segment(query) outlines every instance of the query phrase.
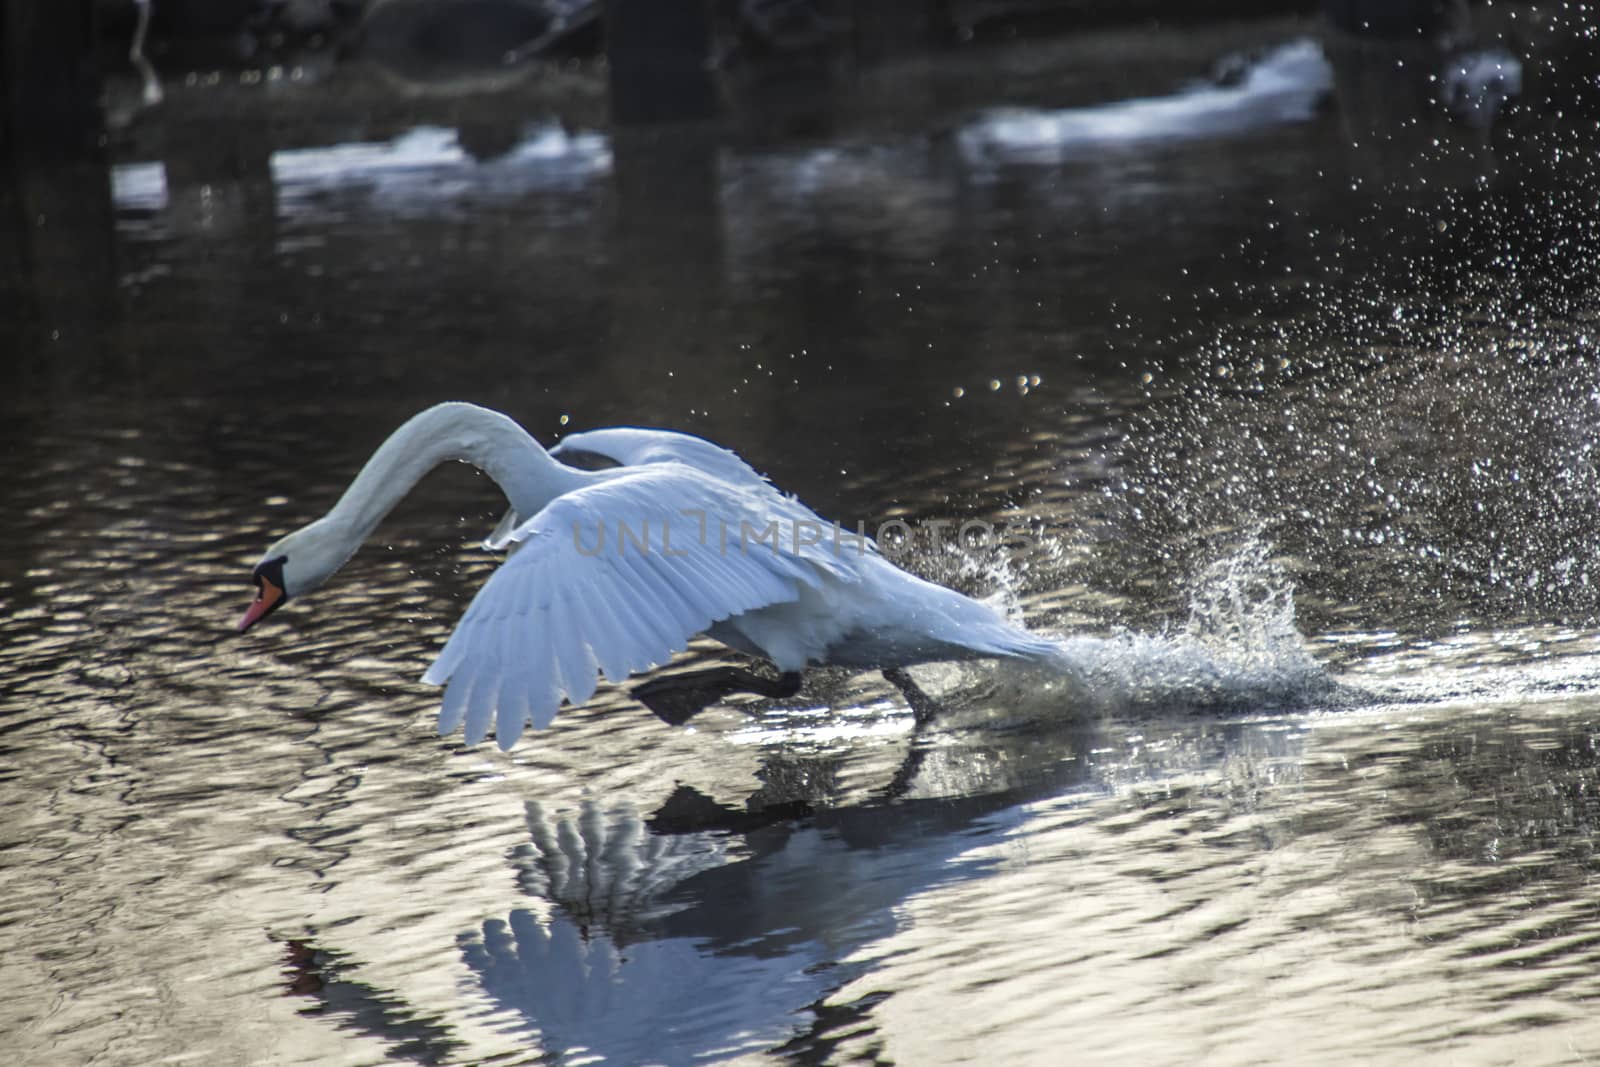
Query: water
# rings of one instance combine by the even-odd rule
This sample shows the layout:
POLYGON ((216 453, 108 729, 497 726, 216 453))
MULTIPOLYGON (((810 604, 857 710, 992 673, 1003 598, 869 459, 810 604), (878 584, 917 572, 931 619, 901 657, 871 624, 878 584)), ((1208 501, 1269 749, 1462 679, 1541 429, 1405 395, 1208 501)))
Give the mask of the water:
POLYGON ((105 166, 22 174, 10 190, 0 401, 0 795, 6 998, 0 1025, 28 1063, 1007 1062, 1381 1062, 1571 1062, 1599 1055, 1593 890, 1600 691, 1593 482, 1596 438, 1593 152, 1569 121, 1525 111, 1488 130, 1421 105, 1406 74, 1352 78, 1350 55, 1317 56, 1299 23, 1017 46, 997 67, 901 70, 891 106, 820 109, 783 136, 743 129, 626 134, 586 122, 582 92, 552 120, 549 87, 395 103, 363 82, 174 86, 166 114, 113 136, 105 166), (1013 531, 996 545, 914 550, 907 564, 1063 634, 1080 668, 1066 679, 980 664, 917 669, 946 711, 926 732, 877 675, 819 670, 794 701, 735 703, 670 730, 613 687, 506 754, 433 735, 437 692, 415 682, 493 561, 476 546, 500 515, 491 485, 461 467, 433 474, 334 583, 241 639, 232 633, 260 547, 327 506, 372 448, 410 412, 446 397, 507 409, 538 435, 619 422, 679 426, 726 442, 830 518, 983 520, 1013 531), (1275 44, 1332 103, 1250 95, 1250 69, 1223 91, 1197 84, 1230 51, 1275 44), (1165 125, 1192 104, 1206 135, 1165 125))

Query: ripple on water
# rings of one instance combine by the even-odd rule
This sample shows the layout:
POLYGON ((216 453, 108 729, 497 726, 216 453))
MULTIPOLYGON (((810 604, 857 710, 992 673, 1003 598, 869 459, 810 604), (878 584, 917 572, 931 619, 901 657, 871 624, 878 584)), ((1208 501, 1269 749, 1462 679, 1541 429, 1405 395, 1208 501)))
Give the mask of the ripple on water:
MULTIPOLYGON (((175 1041, 217 1062, 247 1062, 262 1049, 314 1048, 325 1062, 369 1061, 374 1048, 467 1063, 543 1047, 638 1055, 732 1055, 779 1045, 910 1059, 1029 1059, 1038 1048, 1072 1047, 1091 1059, 1260 1061, 1286 1046, 1333 1059, 1357 1031, 1376 1058, 1474 1048, 1539 1054, 1541 1026, 1573 1034, 1595 989, 1589 881, 1596 736, 1592 644, 1576 629, 1473 631, 1430 643, 1386 630, 1301 639, 1275 557, 1257 541, 1197 572, 1187 612, 1165 632, 1078 637, 1079 683, 977 665, 918 669, 949 714, 919 734, 880 679, 823 671, 795 701, 711 712, 694 731, 668 731, 614 690, 503 757, 431 738, 436 693, 414 681, 485 565, 470 544, 450 545, 435 570, 410 565, 438 540, 424 519, 395 521, 395 552, 358 556, 346 582, 245 640, 225 635, 249 589, 240 578, 277 514, 223 540, 206 534, 250 508, 166 493, 164 475, 143 474, 134 537, 118 538, 115 515, 42 541, 34 565, 69 617, 27 606, 6 618, 3 742, 13 752, 0 838, 10 869, 31 872, 0 913, 23 952, 6 964, 23 995, 5 1009, 19 1032, 70 1055, 147 1059, 175 1041), (1331 644, 1347 649, 1339 681, 1381 694, 1381 704, 1351 703, 1317 664, 1331 644)), ((981 584, 1005 587, 1004 572, 946 560, 981 584)), ((1017 611, 1042 612, 1025 580, 1012 586, 1017 611)))
MULTIPOLYGON (((1435 839, 1427 829, 1444 817, 1436 776, 1460 771, 1437 746, 1459 735, 1448 714, 1404 727, 1355 715, 1315 726, 1299 752, 1263 759, 1238 752, 1222 764, 1233 771, 1137 785, 1119 796, 1066 796, 1030 805, 1019 827, 986 848, 997 867, 985 880, 952 884, 906 901, 907 921, 869 977, 837 992, 843 1003, 876 988, 896 991, 872 1012, 876 1026, 851 1045, 859 1050, 880 1042, 910 1058, 1029 1057, 1041 1047, 1071 1047, 1085 1059, 1181 1062, 1203 1048, 1209 1061, 1246 1063, 1277 1059, 1286 1048, 1307 1059, 1338 1059, 1359 1032, 1364 1055, 1384 1059, 1471 1049, 1474 1056, 1537 1055, 1559 1047, 1530 1026, 1580 1023, 1594 988, 1594 938, 1578 934, 1594 917, 1568 861, 1546 853, 1527 818, 1550 792, 1574 791, 1582 785, 1537 770, 1527 791, 1501 793, 1493 811, 1461 811, 1461 822, 1530 852, 1517 860, 1435 839), (954 1021, 930 1032, 927 1018, 954 1021)), ((1531 710, 1520 724, 1559 749, 1596 709, 1559 706, 1531 710), (1546 712, 1577 721, 1551 725, 1546 712)), ((1521 744, 1511 759, 1541 764, 1535 748, 1521 744)), ((1505 752, 1483 762, 1504 782, 1505 752)))

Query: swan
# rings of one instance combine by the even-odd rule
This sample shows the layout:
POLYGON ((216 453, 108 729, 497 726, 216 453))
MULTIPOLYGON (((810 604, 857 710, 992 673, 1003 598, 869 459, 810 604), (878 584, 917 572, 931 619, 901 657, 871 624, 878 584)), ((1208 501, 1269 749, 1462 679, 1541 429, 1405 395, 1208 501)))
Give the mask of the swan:
POLYGON ((646 703, 669 722, 682 721, 716 697, 742 688, 770 695, 793 695, 805 666, 824 665, 882 669, 893 681, 905 666, 932 661, 995 657, 1058 664, 1062 646, 1012 624, 990 606, 900 570, 869 541, 825 522, 797 499, 783 494, 731 452, 689 434, 621 428, 571 435, 562 451, 603 454, 623 465, 591 472, 559 462, 510 416, 474 405, 447 401, 412 416, 377 449, 329 512, 272 544, 251 571, 257 595, 237 625, 240 633, 333 577, 417 481, 443 461, 466 461, 486 473, 506 495, 512 517, 500 535, 507 557, 479 590, 422 681, 445 687, 437 725, 443 737, 462 727, 469 746, 494 733, 501 749, 510 749, 526 726, 549 726, 563 702, 581 706, 596 692, 601 674, 613 684, 666 663, 700 633, 772 663, 779 681, 724 668, 692 700, 674 703, 671 685, 655 687, 646 703))

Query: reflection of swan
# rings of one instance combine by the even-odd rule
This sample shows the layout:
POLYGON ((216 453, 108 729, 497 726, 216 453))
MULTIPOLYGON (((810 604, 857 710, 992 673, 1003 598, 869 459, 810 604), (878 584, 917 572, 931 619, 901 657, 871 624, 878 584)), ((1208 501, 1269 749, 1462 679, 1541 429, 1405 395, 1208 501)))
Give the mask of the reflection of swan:
POLYGON ((680 1064, 718 1059, 774 1047, 806 1029, 812 1006, 871 966, 869 947, 897 931, 896 907, 910 896, 941 884, 980 876, 994 866, 991 856, 965 856, 1016 824, 1017 795, 922 801, 823 813, 798 825, 770 827, 744 837, 745 858, 730 860, 726 834, 709 832, 662 836, 648 833, 638 814, 625 809, 601 815, 594 807, 554 821, 530 805, 533 849, 519 860, 527 890, 548 889, 557 909, 544 920, 522 908, 461 937, 462 955, 490 997, 538 1027, 546 1051, 556 1056, 583 1051, 608 1062, 680 1064), (612 902, 604 915, 593 906, 596 897, 612 902))
POLYGON ((462 957, 495 1002, 522 1015, 539 1030, 543 1046, 565 1063, 568 1055, 590 1062, 673 1065, 720 1060, 781 1044, 803 1026, 802 1012, 847 976, 809 968, 792 957, 722 959, 705 953, 694 942, 677 937, 620 946, 605 932, 585 934, 560 912, 544 924, 525 908, 511 911, 507 920, 491 919, 461 939, 462 957))
POLYGON ((440 717, 441 733, 465 723, 467 742, 480 742, 494 726, 501 747, 510 748, 527 722, 545 727, 565 699, 582 704, 596 691, 598 670, 613 682, 666 662, 699 632, 772 661, 785 676, 776 684, 747 677, 719 692, 748 688, 778 696, 798 690, 799 671, 810 663, 892 668, 936 660, 1006 657, 1055 662, 1060 647, 1010 624, 988 606, 899 570, 866 541, 826 524, 805 506, 763 482, 727 479, 678 461, 596 471, 581 471, 553 460, 526 431, 504 415, 467 404, 437 404, 406 422, 378 449, 330 512, 272 545, 253 570, 258 596, 238 625, 246 630, 290 598, 317 588, 345 563, 393 506, 435 465, 453 459, 473 463, 495 479, 517 514, 531 516, 507 536, 520 546, 482 588, 423 680, 447 686, 440 717))
POLYGON ((530 895, 560 903, 583 929, 602 928, 616 933, 631 928, 655 907, 668 890, 699 871, 728 863, 726 835, 649 833, 639 818, 613 818, 592 801, 585 802, 577 816, 552 817, 537 801, 528 801, 525 812, 532 843, 513 854, 520 887, 530 895))
POLYGON ((1042 713, 1025 731, 987 732, 934 749, 927 785, 948 793, 830 809, 805 775, 784 773, 785 755, 767 760, 764 778, 791 784, 749 810, 724 807, 682 786, 648 818, 623 805, 606 811, 593 804, 559 814, 528 804, 529 841, 513 856, 521 889, 549 905, 514 909, 458 936, 462 957, 490 998, 537 1030, 543 1050, 555 1063, 585 1055, 601 1062, 677 1064, 719 1059, 779 1046, 819 1021, 815 1008, 889 958, 919 895, 988 877, 1027 856, 1028 840, 1112 787, 1143 779, 1182 781, 1217 767, 1248 775, 1257 766, 1298 767, 1306 735, 1268 723, 1184 728, 1184 743, 1149 746, 1142 734, 1120 737, 1100 724, 1042 713), (780 799, 809 799, 816 808, 797 821, 762 817, 780 799))

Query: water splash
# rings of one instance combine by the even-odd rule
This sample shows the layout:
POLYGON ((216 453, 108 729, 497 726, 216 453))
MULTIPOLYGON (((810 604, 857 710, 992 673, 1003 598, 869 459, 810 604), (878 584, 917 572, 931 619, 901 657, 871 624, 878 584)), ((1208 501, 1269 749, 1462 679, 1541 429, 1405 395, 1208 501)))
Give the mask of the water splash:
POLYGON ((1263 540, 1248 535, 1235 549, 1201 569, 1191 587, 1185 623, 1171 632, 1151 634, 1125 632, 1106 637, 1077 636, 1062 640, 1076 694, 1098 710, 1220 711, 1296 707, 1342 701, 1346 695, 1311 653, 1296 624, 1293 581, 1263 540))
POLYGON ((1127 536, 1108 540, 1091 584, 1132 601, 1149 588, 1163 592, 1234 531, 1255 527, 1296 560, 1299 608, 1308 632, 1399 632, 1405 641, 1438 640, 1465 626, 1477 631, 1552 623, 1592 627, 1600 618, 1600 586, 1593 518, 1600 481, 1600 388, 1593 364, 1600 297, 1589 269, 1600 243, 1591 167, 1592 146, 1571 127, 1526 127, 1521 140, 1449 141, 1448 92, 1440 88, 1426 110, 1413 116, 1385 101, 1368 115, 1348 93, 1340 104, 1363 154, 1349 183, 1347 222, 1308 224, 1296 208, 1274 217, 1271 229, 1292 230, 1300 261, 1262 243, 1240 244, 1239 259, 1281 265, 1282 280, 1214 295, 1213 308, 1233 307, 1210 338, 1173 337, 1172 352, 1142 367, 1149 405, 1131 416, 1103 496, 1127 536))
MULTIPOLYGON (((1039 678, 1033 669, 1020 666, 981 671, 984 703, 1032 705, 1042 695, 1054 707, 1065 692, 1069 702, 1109 713, 1126 710, 1228 711, 1263 705, 1278 709, 1346 701, 1355 695, 1334 681, 1313 654, 1297 623, 1295 582, 1261 531, 1248 531, 1216 549, 1194 569, 1181 590, 1182 621, 1138 630, 1121 624, 1108 635, 1077 634, 1082 619, 1052 617, 1063 587, 1074 583, 1066 540, 1051 536, 1033 536, 1018 542, 998 541, 977 545, 951 541, 934 549, 920 548, 895 561, 921 576, 984 600, 1016 623, 1044 632, 1061 634, 1064 674, 1039 678)), ((958 686, 975 681, 972 671, 950 664, 948 680, 958 686)))

